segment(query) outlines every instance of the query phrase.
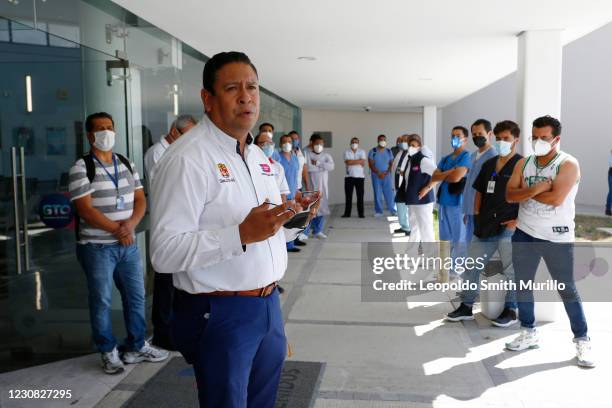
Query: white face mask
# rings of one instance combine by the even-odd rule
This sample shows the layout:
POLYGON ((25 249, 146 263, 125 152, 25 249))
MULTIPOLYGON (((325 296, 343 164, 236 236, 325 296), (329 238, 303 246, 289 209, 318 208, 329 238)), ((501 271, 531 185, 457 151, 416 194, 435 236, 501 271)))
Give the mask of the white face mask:
POLYGON ((534 152, 535 156, 544 156, 549 153, 552 148, 552 144, 551 142, 547 142, 541 139, 536 139, 538 140, 532 140, 532 145, 534 152))
POLYGON ((400 148, 404 151, 408 150, 409 148, 409 146, 407 142, 401 142, 400 144, 400 148))
POLYGON ((383 148, 386 147, 386 141, 383 140, 378 142, 378 146, 383 147, 383 148))
POLYGON ((115 141, 115 132, 110 130, 105 130, 103 131, 99 131, 94 133, 94 145, 97 149, 105 152, 110 150, 114 147, 115 141))
POLYGON ((353 150, 357 150, 359 145, 357 143, 353 143, 352 145, 351 143, 351 147, 353 150))
POLYGON ((411 156, 414 155, 420 151, 420 148, 412 146, 409 146, 408 150, 408 154, 411 156))
POLYGON ((293 147, 292 148, 292 143, 284 143, 282 146, 282 151, 286 153, 291 152, 293 147))
POLYGON ((323 146, 319 144, 315 144, 313 148, 314 152, 318 154, 322 152, 323 150, 323 146))

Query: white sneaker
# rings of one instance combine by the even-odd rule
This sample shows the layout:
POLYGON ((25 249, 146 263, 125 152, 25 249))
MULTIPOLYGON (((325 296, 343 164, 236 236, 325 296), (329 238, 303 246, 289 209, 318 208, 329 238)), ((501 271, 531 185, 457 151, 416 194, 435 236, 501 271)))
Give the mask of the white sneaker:
POLYGON ((511 342, 506 344, 506 349, 513 351, 520 351, 528 349, 534 349, 539 347, 539 341, 537 335, 536 328, 532 329, 523 329, 518 337, 511 342))
POLYGON ((118 349, 115 347, 111 352, 105 352, 101 353, 101 364, 103 369, 105 373, 110 374, 118 374, 124 371, 124 365, 119 356, 118 349))
POLYGON ((298 235, 298 239, 301 241, 306 241, 309 237, 305 234, 303 232, 298 235))
POLYGON ((327 236, 322 232, 320 232, 314 235, 314 236, 319 239, 327 239, 327 236))
POLYGON ((169 351, 150 345, 146 340, 141 349, 137 351, 129 351, 124 353, 122 357, 123 361, 128 364, 138 363, 143 361, 154 362, 160 362, 166 360, 170 355, 169 351))
POLYGON ((583 367, 590 368, 595 367, 595 364, 591 347, 590 340, 575 340, 576 350, 576 357, 578 366, 583 367))
POLYGON ((381 213, 375 213, 374 216, 375 218, 379 218, 383 216, 383 214, 381 213))

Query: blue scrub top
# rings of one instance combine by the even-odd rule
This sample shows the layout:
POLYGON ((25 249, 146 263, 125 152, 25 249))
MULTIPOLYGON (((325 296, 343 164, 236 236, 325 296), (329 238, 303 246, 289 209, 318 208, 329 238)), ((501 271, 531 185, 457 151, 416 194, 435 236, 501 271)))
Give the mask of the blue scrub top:
POLYGON ((370 150, 368 154, 368 158, 374 160, 374 166, 377 170, 381 172, 385 172, 389 169, 389 165, 394 159, 393 155, 390 149, 386 148, 382 152, 377 148, 375 148, 370 150))
POLYGON ((290 160, 287 160, 284 154, 280 153, 278 162, 283 166, 285 172, 285 176, 290 192, 286 198, 289 199, 294 199, 297 190, 298 180, 299 166, 299 162, 296 154, 292 152, 290 160))
MULTIPOLYGON (((446 171, 458 167, 468 167, 468 173, 465 177, 469 176, 471 165, 470 153, 467 151, 462 151, 457 157, 453 158, 453 153, 446 156, 441 159, 437 167, 442 171, 446 171)), ((442 205, 457 207, 462 205, 463 198, 463 194, 450 194, 448 190, 448 183, 445 181, 441 183, 440 188, 439 204, 442 205)))
POLYGON ((476 190, 472 187, 481 170, 483 163, 497 155, 495 148, 491 147, 477 159, 476 158, 478 151, 472 152, 470 156, 470 160, 472 164, 471 168, 467 175, 467 180, 464 192, 462 210, 463 214, 472 215, 474 214, 474 198, 476 190))

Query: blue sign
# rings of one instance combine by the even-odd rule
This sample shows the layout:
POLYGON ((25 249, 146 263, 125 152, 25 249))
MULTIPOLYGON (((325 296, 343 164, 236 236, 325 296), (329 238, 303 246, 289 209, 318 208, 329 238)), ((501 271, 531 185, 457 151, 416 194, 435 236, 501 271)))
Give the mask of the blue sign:
POLYGON ((51 194, 43 197, 41 200, 39 208, 39 213, 41 221, 47 226, 56 229, 64 228, 70 224, 74 216, 74 210, 68 197, 61 194, 51 194))

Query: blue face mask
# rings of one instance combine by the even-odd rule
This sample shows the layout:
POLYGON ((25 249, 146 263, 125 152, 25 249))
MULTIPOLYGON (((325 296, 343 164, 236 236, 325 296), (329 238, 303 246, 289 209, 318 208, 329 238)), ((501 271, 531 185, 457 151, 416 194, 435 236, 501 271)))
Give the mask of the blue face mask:
POLYGON ((503 157, 507 156, 511 152, 512 148, 512 142, 503 141, 503 140, 501 141, 496 141, 495 144, 495 148, 498 154, 503 157))
POLYGON ((274 145, 272 144, 266 144, 268 145, 264 145, 263 149, 262 149, 264 153, 268 158, 272 156, 274 152, 274 145))
POLYGON ((450 141, 451 145, 452 148, 455 149, 459 148, 462 144, 461 138, 457 136, 453 136, 450 141))
POLYGON ((297 139, 292 141, 292 146, 294 149, 298 149, 300 146, 300 141, 297 139))

